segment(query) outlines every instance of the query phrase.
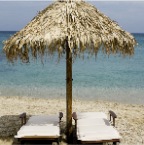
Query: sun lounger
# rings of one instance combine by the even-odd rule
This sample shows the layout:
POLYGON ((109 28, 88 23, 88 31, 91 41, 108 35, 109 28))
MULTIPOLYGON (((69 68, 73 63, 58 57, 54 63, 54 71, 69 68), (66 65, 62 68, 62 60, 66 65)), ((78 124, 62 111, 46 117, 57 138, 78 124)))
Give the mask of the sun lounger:
POLYGON ((60 112, 59 115, 41 115, 31 116, 27 122, 26 121, 26 113, 24 113, 20 115, 21 121, 22 126, 15 137, 16 138, 20 141, 29 140, 52 140, 57 142, 60 136, 60 123, 64 113, 60 112))
POLYGON ((78 143, 87 144, 93 144, 100 143, 111 142, 114 144, 121 141, 120 140, 121 137, 118 132, 115 128, 115 118, 117 118, 116 114, 112 111, 109 111, 110 116, 110 120, 107 119, 107 115, 105 113, 101 112, 90 112, 78 113, 74 112, 72 115, 74 120, 75 120, 75 125, 77 140, 78 143))

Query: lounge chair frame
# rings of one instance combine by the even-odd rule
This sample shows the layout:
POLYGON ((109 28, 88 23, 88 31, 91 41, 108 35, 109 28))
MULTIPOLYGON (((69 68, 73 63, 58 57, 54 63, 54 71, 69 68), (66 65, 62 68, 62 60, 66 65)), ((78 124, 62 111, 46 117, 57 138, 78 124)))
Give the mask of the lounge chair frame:
MULTIPOLYGON (((39 136, 41 137, 37 136, 27 136, 19 138, 18 137, 18 141, 22 144, 26 141, 33 140, 35 141, 36 140, 43 140, 54 141, 58 143, 59 139, 60 136, 39 136)), ((27 116, 25 112, 21 114, 20 113, 19 117, 21 120, 21 126, 25 125, 27 122, 27 116)), ((61 112, 59 112, 59 126, 60 124, 62 121, 61 121, 63 117, 63 113, 61 112)))
MULTIPOLYGON (((120 143, 120 139, 113 139, 109 140, 105 140, 93 141, 87 141, 77 140, 77 143, 80 144, 95 144, 104 143, 111 142, 114 144, 112 145, 117 145, 115 144, 120 143)), ((114 112, 110 110, 109 113, 110 117, 109 115, 110 120, 109 121, 111 125, 115 127, 115 120, 117 117, 117 116, 114 112)), ((76 137, 77 135, 77 122, 78 118, 76 112, 73 112, 72 117, 74 119, 75 123, 75 127, 76 137)))

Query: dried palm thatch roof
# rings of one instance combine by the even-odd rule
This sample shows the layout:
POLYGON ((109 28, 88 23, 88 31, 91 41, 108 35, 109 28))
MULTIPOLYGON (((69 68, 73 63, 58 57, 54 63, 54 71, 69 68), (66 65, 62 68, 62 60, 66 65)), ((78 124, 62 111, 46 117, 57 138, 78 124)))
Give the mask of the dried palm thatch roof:
POLYGON ((121 29, 116 22, 112 21, 111 19, 100 12, 93 6, 81 0, 77 1, 73 0, 61 0, 55 2, 43 10, 28 24, 20 31, 15 34, 8 40, 4 42, 4 50, 8 59, 8 60, 12 61, 18 58, 28 62, 30 53, 31 53, 33 57, 37 57, 38 53, 41 57, 46 53, 51 54, 55 51, 58 51, 58 54, 62 54, 65 50, 65 41, 68 40, 69 47, 72 53, 76 55, 87 50, 93 54, 97 54, 99 49, 102 48, 105 53, 108 54, 115 53, 119 53, 125 55, 129 54, 130 55, 134 53, 134 46, 136 42, 133 36, 129 33, 121 29))

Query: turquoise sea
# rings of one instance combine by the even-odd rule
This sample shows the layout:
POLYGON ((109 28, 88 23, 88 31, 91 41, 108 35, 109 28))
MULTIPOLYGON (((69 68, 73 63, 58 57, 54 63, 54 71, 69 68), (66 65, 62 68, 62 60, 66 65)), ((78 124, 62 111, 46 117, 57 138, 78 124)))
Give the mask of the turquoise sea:
MULTIPOLYGON (((87 99, 116 101, 118 102, 129 103, 144 104, 144 34, 135 34, 134 35, 139 45, 135 47, 135 54, 131 57, 124 57, 117 55, 110 55, 109 57, 105 55, 101 52, 98 53, 97 57, 93 56, 89 58, 85 55, 84 59, 78 58, 74 60, 73 65, 73 99, 78 98, 87 99)), ((66 84, 65 86, 66 71, 65 56, 62 57, 58 63, 57 54, 52 57, 44 58, 44 64, 42 64, 41 59, 35 60, 31 60, 30 64, 24 64, 18 61, 14 64, 9 64, 4 53, 2 53, 2 48, 3 46, 2 41, 7 39, 16 32, 3 31, 5 32, 0 32, 0 96, 18 96, 41 97, 45 97, 49 98, 53 97, 58 98, 58 97, 65 98, 66 91, 65 90, 66 84)))

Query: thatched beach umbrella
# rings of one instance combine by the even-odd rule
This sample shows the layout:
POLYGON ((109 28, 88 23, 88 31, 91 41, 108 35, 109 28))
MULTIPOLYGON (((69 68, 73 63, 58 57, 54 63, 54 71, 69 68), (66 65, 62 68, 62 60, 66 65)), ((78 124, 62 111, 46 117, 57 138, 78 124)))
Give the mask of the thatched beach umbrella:
POLYGON ((118 53, 124 55, 132 55, 134 52, 134 46, 136 42, 133 36, 129 33, 121 29, 115 21, 109 20, 111 19, 100 12, 93 6, 83 1, 79 0, 60 0, 55 2, 46 8, 42 11, 28 24, 23 29, 12 36, 9 40, 5 41, 4 50, 6 54, 8 60, 12 62, 18 59, 20 59, 25 62, 29 62, 29 59, 31 55, 35 58, 38 56, 44 56, 44 54, 53 54, 53 52, 58 52, 60 58, 64 52, 66 55, 66 84, 67 118, 67 135, 69 136, 71 132, 72 128, 72 116, 71 118, 72 110, 72 57, 75 57, 81 54, 85 51, 91 54, 97 54, 101 48, 105 54, 114 54, 118 53))

